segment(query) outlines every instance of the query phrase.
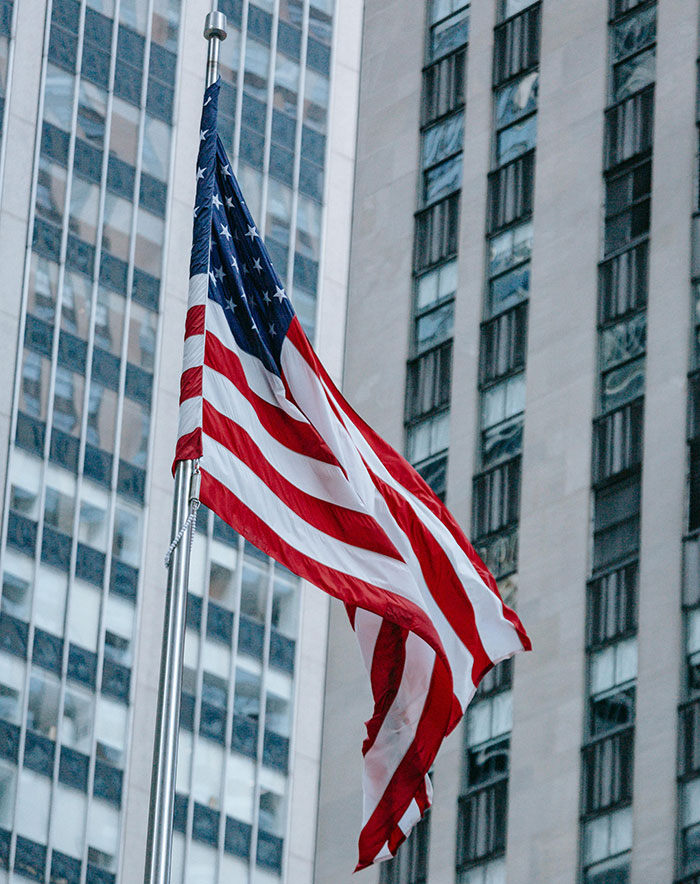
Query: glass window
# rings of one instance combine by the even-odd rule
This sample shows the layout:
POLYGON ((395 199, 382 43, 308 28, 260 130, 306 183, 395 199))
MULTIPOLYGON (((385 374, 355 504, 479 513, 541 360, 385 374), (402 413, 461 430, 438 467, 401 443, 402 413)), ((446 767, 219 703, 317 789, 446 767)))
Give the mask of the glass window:
POLYGON ((84 831, 87 808, 87 796, 76 789, 67 787, 60 783, 55 786, 54 801, 54 810, 52 814, 52 843, 54 847, 69 856, 81 857, 84 843, 84 831))
POLYGON ((491 280, 489 284, 489 315, 493 317, 529 297, 530 271, 530 264, 526 263, 491 280))
POLYGON ((45 498, 45 523, 65 534, 72 534, 74 507, 74 488, 68 494, 51 487, 47 487, 45 498))
POLYGON ((150 429, 150 406, 136 401, 129 397, 125 397, 123 405, 122 434, 120 453, 121 459, 133 465, 145 470, 148 453, 148 444, 150 429))
POLYGON ((47 322, 52 322, 54 318, 58 277, 58 265, 32 251, 30 274, 28 312, 47 322))
POLYGON ((262 177, 261 173, 246 163, 242 162, 239 167, 238 176, 239 183, 242 191, 245 195, 246 202, 253 218, 260 218, 261 210, 262 177))
POLYGON ((75 580, 70 591, 68 620, 66 634, 70 641, 89 650, 96 651, 98 637, 101 594, 99 589, 91 585, 75 580))
POLYGON ((4 570, 2 577, 2 589, 1 610, 18 619, 28 622, 30 613, 32 591, 32 574, 30 568, 24 567, 30 564, 27 558, 14 557, 8 550, 6 554, 6 566, 10 567, 12 571, 4 570))
POLYGON ((84 339, 88 338, 91 307, 91 296, 92 284, 85 276, 66 270, 63 283, 62 309, 61 325, 63 329, 84 339))
POLYGON ((13 824, 15 787, 17 776, 17 769, 0 764, 0 827, 10 830, 13 824))
POLYGON ((504 165, 535 147, 537 134, 537 114, 533 115, 500 131, 497 137, 497 152, 496 161, 499 166, 504 165))
POLYGON ((88 415, 86 439, 88 444, 106 451, 111 451, 114 447, 114 437, 118 396, 114 391, 107 389, 100 384, 93 381, 91 385, 88 403, 88 415))
POLYGON ((140 563, 143 522, 143 511, 135 508, 126 508, 123 504, 115 508, 115 516, 113 540, 113 555, 130 565, 137 568, 140 563))
POLYGON ((273 588, 272 617, 272 626, 279 632, 291 638, 296 637, 298 625, 299 585, 298 578, 280 573, 280 566, 275 565, 275 570, 273 588))
POLYGON ((462 150, 464 129, 464 112, 450 116, 444 121, 433 126, 424 133, 422 140, 423 168, 427 168, 462 150))
POLYGON ((329 82, 327 77, 309 69, 306 73, 305 84, 304 116, 303 118, 304 124, 317 131, 325 134, 329 99, 329 82))
POLYGON ((104 223, 102 241, 102 247, 116 257, 128 262, 132 217, 132 204, 127 200, 108 192, 105 196, 104 213, 104 223))
POLYGON ((626 61, 622 62, 616 66, 613 72, 613 100, 617 102, 639 91, 654 81, 656 64, 655 49, 653 48, 641 53, 626 61))
POLYGON ((98 185, 90 183, 78 175, 74 175, 72 183, 71 194, 70 217, 69 223, 71 231, 83 241, 92 245, 96 245, 96 239, 100 189, 98 185))
POLYGON ((194 750, 194 774, 192 782, 192 798, 201 804, 213 809, 220 809, 220 795, 226 757, 226 748, 210 740, 200 740, 195 741, 194 750))
POLYGON ((299 194, 297 212, 297 228, 296 251, 316 261, 320 261, 320 248, 322 209, 319 204, 299 194))
POLYGON ((230 610, 233 610, 235 597, 235 572, 227 567, 212 561, 210 568, 209 593, 212 600, 230 610))
POLYGON ((457 287, 457 262, 453 260, 421 276, 417 281, 416 305, 418 310, 422 310, 444 299, 455 295, 457 287))
POLYGON ((107 511, 108 501, 102 498, 102 492, 90 483, 84 480, 83 485, 83 499, 80 505, 79 528, 78 541, 106 553, 107 527, 107 511))
POLYGON ((50 739, 55 741, 58 718, 58 712, 60 693, 60 682, 56 679, 42 673, 35 669, 32 673, 30 680, 29 695, 27 713, 27 728, 50 739))
POLYGON ((263 101, 267 99, 267 82, 270 59, 270 47, 256 40, 251 38, 249 34, 246 46, 244 81, 246 91, 263 101))
POLYGON ((66 433, 79 433, 79 424, 82 411, 84 379, 82 375, 77 374, 59 365, 55 376, 53 426, 66 433))
POLYGON ((91 742, 93 715, 93 698, 88 694, 78 690, 74 687, 67 687, 64 702, 61 743, 88 755, 91 750, 91 742))
POLYGON ((515 81, 503 87, 496 92, 495 105, 496 127, 500 129, 513 123, 536 110, 537 106, 539 75, 537 70, 524 75, 515 81))
POLYGON ((490 251, 489 272, 492 276, 503 272, 509 269, 514 265, 529 259, 532 253, 533 233, 532 222, 527 222, 491 238, 489 245, 490 251))
POLYGON ((424 189, 423 198, 426 205, 436 202, 442 198, 456 191, 461 187, 463 160, 462 153, 455 156, 424 172, 424 189))
POLYGON ((22 720, 22 699, 24 692, 25 664, 15 657, 0 652, 1 673, 0 680, 0 719, 19 725, 22 720))
POLYGON ((96 346, 109 352, 116 356, 120 356, 122 343, 125 301, 122 296, 100 285, 98 292, 95 319, 95 342, 96 346))
POLYGON ((409 428, 407 438, 407 458, 412 463, 418 463, 448 448, 449 444, 449 429, 450 423, 449 412, 444 412, 429 418, 409 428))
POLYGON ((525 375, 521 373, 497 384, 484 392, 482 396, 482 429, 487 429, 525 410, 525 375))
POLYGON ((243 566, 241 592, 241 612, 260 621, 264 621, 266 608, 268 577, 269 572, 268 567, 245 557, 243 566))
POLYGON ((225 810, 227 814, 242 822, 252 824, 253 820, 253 801, 255 781, 255 769, 252 761, 234 753, 229 753, 227 759, 225 810))
POLYGON ((266 789, 263 787, 260 794, 259 811, 259 820, 260 828, 267 832, 277 835, 281 837, 285 834, 285 796, 277 793, 271 789, 266 789))
POLYGON ((656 37, 656 3, 651 6, 623 19, 612 27, 612 58, 616 62, 637 52, 655 41, 656 37))
MULTIPOLYGON (((18 834, 23 840, 28 838, 37 843, 32 847, 47 843, 49 809, 51 805, 51 780, 25 767, 19 771, 19 779, 17 793, 17 805, 14 826, 18 834)), ((19 863, 16 856, 15 863, 15 870, 17 873, 19 863)), ((25 845, 24 856, 28 854, 25 845)), ((43 880, 43 869, 42 875, 38 880, 43 880)), ((29 867, 23 863, 23 868, 29 867)))
POLYGON ((234 713, 257 722, 260 714, 260 675, 243 668, 237 666, 235 680, 234 713))
POLYGON ((94 798, 91 805, 87 828, 88 856, 88 862, 111 871, 116 871, 116 859, 119 849, 119 828, 120 810, 104 801, 94 798))
POLYGON ((143 168, 145 172, 162 181, 167 181, 169 164, 171 129, 167 124, 147 114, 145 118, 142 154, 143 168))
POLYGON ((601 411, 606 412, 613 410, 642 395, 645 387, 645 358, 641 357, 609 371, 602 376, 601 399, 601 411))
POLYGON ((500 0, 500 14, 501 20, 508 18, 520 12, 534 3, 536 0, 500 0))
MULTIPOLYGON (((631 849, 632 843, 632 808, 625 808, 610 814, 600 817, 586 824, 584 831, 584 864, 589 865, 606 860, 631 849)), ((629 879, 625 876, 615 879, 621 882, 625 882, 629 879)), ((596 880, 589 874, 588 880, 596 880)))
POLYGON ((47 64, 44 109, 44 119, 48 122, 67 132, 71 130, 73 99, 75 79, 73 75, 52 64, 47 64))
POLYGON ((300 73, 300 67, 298 62, 284 55, 278 53, 276 57, 274 99, 275 108, 291 115, 296 115, 300 73))
POLYGON ((644 312, 625 321, 604 330, 601 336, 601 370, 606 370, 614 366, 643 354, 646 346, 646 313, 644 312))
MULTIPOLYGON (((433 25, 430 30, 429 60, 435 61, 467 43, 469 36, 469 6, 466 7, 433 25)), ((435 7, 432 14, 436 14, 435 7)))
POLYGON ((146 32, 148 6, 137 0, 121 0, 119 18, 122 23, 142 33, 146 32))
POLYGON ((77 124, 77 136, 96 146, 102 148, 104 141, 107 94, 100 87, 81 79, 77 124))
POLYGON ((22 375, 20 394, 20 410, 29 416, 43 420, 46 419, 49 382, 51 367, 50 360, 26 349, 23 354, 22 375))
POLYGON ((162 251, 164 239, 164 220, 140 207, 138 212, 137 221, 135 251, 135 265, 154 276, 160 276, 162 261, 162 251))
POLYGON ((120 766, 123 762, 126 740, 128 709, 125 705, 117 701, 98 695, 96 701, 95 734, 97 742, 97 757, 114 765, 120 766))
POLYGON ((637 647, 636 638, 620 641, 620 642, 591 654, 590 658, 591 672, 591 695, 596 694, 624 684, 636 678, 637 670, 637 647))
POLYGON ((35 586, 35 602, 34 619, 35 625, 55 635, 62 635, 64 628, 65 605, 67 594, 67 579, 65 575, 51 568, 41 567, 35 586))
POLYGON ((505 869, 505 860, 501 859, 497 859, 486 863, 481 863, 477 866, 471 869, 459 873, 458 878, 458 884, 506 884, 505 869))
POLYGON ((57 225, 61 225, 65 203, 66 185, 67 175, 66 170, 57 164, 52 162, 46 156, 40 156, 36 195, 36 209, 37 215, 52 222, 57 225))

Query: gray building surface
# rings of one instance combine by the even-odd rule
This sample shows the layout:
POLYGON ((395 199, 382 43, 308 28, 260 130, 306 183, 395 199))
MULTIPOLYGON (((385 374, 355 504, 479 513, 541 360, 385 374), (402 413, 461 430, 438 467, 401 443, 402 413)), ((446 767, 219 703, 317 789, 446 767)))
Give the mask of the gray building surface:
MULTIPOLYGON (((152 749, 173 485, 170 469, 175 445, 197 152, 206 52, 201 30, 211 3, 199 0, 6 0, 0 4, 0 228, 2 379, 0 386, 0 483, 2 490, 0 641, 0 883, 36 881, 58 884, 131 884, 143 879, 152 749)), ((173 853, 173 882, 312 882, 328 607, 328 599, 267 559, 210 513, 199 510, 188 609, 173 853)), ((220 132, 285 286, 332 374, 340 376, 348 261, 362 6, 351 0, 220 0, 230 26, 221 54, 220 132)))
MULTIPOLYGON (((534 650, 486 677, 461 726, 447 739, 434 766, 434 806, 392 863, 360 873, 351 880, 399 884, 696 884, 700 879, 700 631, 698 351, 700 250, 697 189, 698 5, 690 0, 540 0, 367 0, 365 7, 344 390, 361 415, 411 460, 460 519, 533 639, 534 650)), ((331 609, 315 884, 350 882, 361 822, 360 747, 372 705, 365 674, 343 611, 331 609)))

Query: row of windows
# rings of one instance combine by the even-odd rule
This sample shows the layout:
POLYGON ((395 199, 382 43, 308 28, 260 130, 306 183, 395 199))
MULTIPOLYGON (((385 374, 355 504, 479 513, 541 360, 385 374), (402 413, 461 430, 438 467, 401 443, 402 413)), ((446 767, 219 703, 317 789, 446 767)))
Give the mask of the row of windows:
POLYGON ((587 588, 588 710, 582 752, 582 863, 584 884, 608 880, 625 881, 629 879, 637 662, 638 571, 646 335, 646 308, 648 283, 648 241, 651 205, 651 158, 654 104, 653 65, 656 7, 648 4, 633 13, 631 3, 613 3, 609 31, 610 106, 606 112, 604 157, 605 209, 603 228, 604 261, 600 263, 598 295, 599 343, 599 415, 594 421, 592 467, 593 507, 592 577, 587 588))
MULTIPOLYGON (((82 867, 81 860, 74 858, 55 849, 51 851, 50 863, 48 857, 48 848, 18 834, 16 841, 13 871, 22 878, 40 882, 44 882, 48 870, 50 884, 80 884, 82 867)), ((85 884, 116 884, 116 875, 87 860, 85 884)), ((0 829, 0 869, 9 869, 11 832, 0 829)))

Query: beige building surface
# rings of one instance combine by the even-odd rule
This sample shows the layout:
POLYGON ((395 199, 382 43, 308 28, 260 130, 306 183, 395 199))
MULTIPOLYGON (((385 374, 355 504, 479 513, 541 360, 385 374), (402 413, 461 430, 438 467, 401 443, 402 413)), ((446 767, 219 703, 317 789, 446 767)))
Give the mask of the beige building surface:
POLYGON ((528 629, 535 649, 484 682, 461 726, 445 742, 434 767, 434 808, 393 862, 352 876, 361 821, 361 744, 372 701, 354 638, 342 610, 331 609, 315 883, 457 884, 697 884, 700 878, 699 562, 698 331, 697 108, 698 6, 694 0, 593 0, 563 4, 554 0, 368 0, 365 5, 344 390, 361 415, 413 462, 455 513, 528 629))

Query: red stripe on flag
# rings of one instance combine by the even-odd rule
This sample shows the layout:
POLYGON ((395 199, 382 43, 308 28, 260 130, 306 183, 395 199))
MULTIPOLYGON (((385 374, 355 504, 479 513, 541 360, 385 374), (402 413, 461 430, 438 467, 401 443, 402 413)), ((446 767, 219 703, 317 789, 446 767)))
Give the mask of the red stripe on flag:
POLYGON ((402 561, 399 553, 378 524, 368 515, 315 497, 298 488, 272 466, 248 432, 229 418, 217 411, 209 401, 203 401, 203 429, 205 434, 219 443, 252 470, 278 498, 293 510, 300 519, 331 537, 355 547, 402 561))
POLYGON ((363 755, 366 755, 373 745, 389 710, 393 703, 400 686, 406 657, 406 641, 408 634, 406 630, 387 620, 383 620, 375 644, 370 675, 372 692, 375 704, 373 716, 366 723, 367 735, 362 748, 363 755))
POLYGON ((477 626, 473 606, 446 553, 423 523, 417 519, 409 504, 397 491, 372 474, 373 482, 384 499, 394 519, 408 539, 417 558, 423 575, 433 598, 453 630, 473 656, 472 681, 476 686, 493 664, 485 650, 477 626))
POLYGON ((425 787, 424 779, 434 760, 440 745, 447 732, 452 709, 452 679, 449 669, 442 660, 436 657, 429 689, 414 740, 397 767, 382 796, 360 834, 358 871, 371 865, 386 842, 391 843, 394 831, 413 798, 425 787))
POLYGON ((291 450, 331 465, 340 466, 330 449, 315 429, 307 422, 295 419, 259 396, 250 388, 239 358, 235 353, 225 347, 219 339, 210 332, 207 332, 205 346, 205 364, 228 379, 250 403, 262 425, 268 433, 291 450))
POLYGON ((200 427, 178 439, 176 447, 175 459, 172 466, 172 472, 174 476, 178 460, 193 460, 202 457, 202 429, 200 427))
MULTIPOLYGON (((494 578, 462 531, 452 514, 412 466, 374 431, 351 407, 339 392, 310 345, 296 316, 290 324, 287 336, 310 367, 333 393, 333 397, 328 397, 328 404, 338 416, 337 405, 362 435, 394 480, 424 504, 443 524, 461 550, 468 558, 488 588, 500 599, 500 595, 494 578)), ((531 650, 531 642, 517 614, 504 604, 502 613, 515 629, 524 650, 531 650)))
POLYGON ((205 328, 206 304, 198 304, 189 308, 187 313, 185 327, 185 338, 195 335, 199 335, 204 334, 205 328))
POLYGON ((434 625, 425 611, 407 599, 382 588, 323 564, 301 552, 285 541, 229 489, 203 468, 201 472, 201 502, 214 511, 239 533, 265 553, 274 558, 290 570, 347 604, 364 609, 386 618, 415 633, 432 648, 445 667, 449 667, 443 647, 434 625))
POLYGON ((180 389, 180 405, 185 401, 202 395, 202 382, 203 370, 201 365, 184 370, 181 376, 180 389))

